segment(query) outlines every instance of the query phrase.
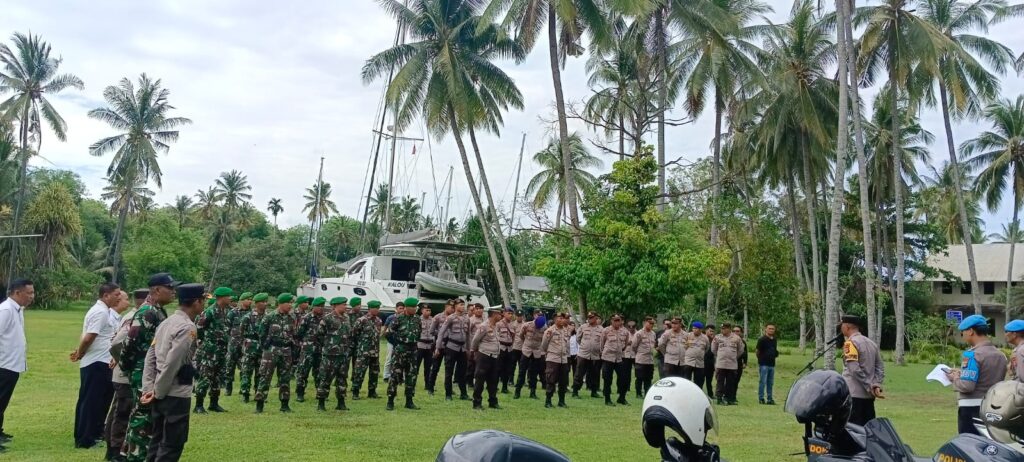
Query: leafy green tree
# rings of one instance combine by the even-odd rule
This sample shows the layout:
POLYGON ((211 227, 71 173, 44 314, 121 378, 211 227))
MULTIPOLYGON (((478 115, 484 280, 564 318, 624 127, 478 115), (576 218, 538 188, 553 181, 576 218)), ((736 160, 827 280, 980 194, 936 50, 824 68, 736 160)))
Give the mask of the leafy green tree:
POLYGON ((189 214, 193 211, 194 205, 191 197, 184 195, 180 195, 175 197, 175 202, 170 205, 174 210, 178 218, 178 224, 180 230, 185 227, 189 214))
POLYGON ((228 286, 240 291, 265 292, 272 293, 293 292, 303 279, 303 249, 290 243, 285 239, 274 235, 264 239, 247 239, 225 252, 218 278, 219 284, 228 286))
POLYGON ((226 207, 233 211, 245 204, 252 198, 252 188, 249 184, 246 175, 239 171, 235 170, 228 172, 222 172, 219 178, 215 179, 215 189, 226 207))
POLYGON ((956 169, 948 162, 944 162, 939 170, 930 165, 927 167, 932 171, 932 176, 924 178, 925 187, 918 192, 921 204, 916 209, 917 215, 926 215, 928 221, 940 227, 944 238, 950 243, 964 242, 963 230, 966 228, 970 234, 966 240, 971 240, 982 232, 983 223, 981 216, 980 194, 972 187, 964 188, 960 185, 974 185, 975 178, 961 169, 956 169), (966 216, 968 220, 966 227, 961 222, 962 216, 966 216), (964 213, 960 214, 960 205, 964 205, 964 213), (957 191, 958 186, 963 189, 957 191), (959 174, 959 178, 954 177, 959 174))
POLYGON ((26 215, 25 225, 34 232, 43 235, 36 241, 36 253, 35 262, 36 266, 51 269, 66 259, 69 254, 71 240, 82 232, 81 220, 73 196, 64 185, 58 182, 51 182, 37 194, 28 208, 26 215))
POLYGON ((177 280, 190 282, 201 281, 207 268, 206 243, 202 232, 192 228, 178 229, 174 216, 157 214, 146 222, 129 227, 124 255, 126 287, 145 287, 150 275, 159 272, 170 272, 177 280))

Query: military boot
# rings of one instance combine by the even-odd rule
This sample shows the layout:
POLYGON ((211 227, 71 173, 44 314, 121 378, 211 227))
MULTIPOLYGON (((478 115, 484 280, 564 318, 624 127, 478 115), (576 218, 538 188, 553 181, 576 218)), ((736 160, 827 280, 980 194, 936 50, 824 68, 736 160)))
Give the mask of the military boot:
POLYGON ((501 393, 504 394, 509 394, 509 391, 507 383, 503 383, 501 390, 501 393))
POLYGON ((306 402, 305 401, 305 388, 303 387, 297 387, 296 392, 297 398, 296 396, 296 401, 300 403, 306 402))
POLYGON ((605 398, 605 405, 608 406, 612 406, 616 405, 612 402, 610 395, 606 395, 605 398))
POLYGON ((513 399, 520 399, 521 395, 521 387, 516 387, 514 392, 513 399))
POLYGON ((380 397, 376 392, 376 390, 370 390, 367 395, 367 398, 372 399, 379 399, 380 397))
POLYGON ((406 400, 405 407, 406 409, 415 410, 419 410, 420 408, 414 404, 412 396, 406 396, 406 400))
POLYGON ((360 393, 358 389, 352 391, 352 399, 355 400, 361 400, 360 395, 360 393))
POLYGON ((262 400, 257 400, 256 402, 256 406, 255 413, 260 414, 258 413, 263 413, 264 409, 264 401, 262 400))
POLYGON ((618 399, 616 402, 621 405, 628 405, 628 403, 625 398, 625 394, 623 393, 624 394, 620 394, 618 399))
POLYGON ((572 392, 571 396, 574 398, 579 399, 581 398, 579 394, 579 390, 575 389, 572 392))
POLYGON ((559 394, 557 406, 561 408, 566 408, 567 406, 565 402, 565 394, 561 392, 559 394))
POLYGON ((193 414, 206 414, 207 412, 203 404, 205 400, 205 396, 197 395, 196 404, 193 410, 193 414))
POLYGON ((593 398, 600 398, 600 396, 597 390, 591 390, 591 394, 590 397, 593 398))
POLYGON ((484 409, 481 402, 479 401, 475 401, 474 399, 473 405, 473 409, 483 411, 484 409))
POLYGON ((243 399, 243 403, 248 403, 250 400, 250 394, 247 392, 242 392, 241 395, 243 399))
POLYGON ((210 401, 210 405, 208 410, 212 412, 226 412, 226 410, 219 405, 219 396, 212 396, 211 394, 210 401))
POLYGON ((318 398, 318 402, 317 411, 326 411, 325 402, 325 398, 318 398))
POLYGON ((394 397, 390 396, 389 396, 387 401, 386 410, 391 411, 395 410, 394 409, 394 397))
POLYGON ((231 383, 227 383, 225 389, 225 396, 232 396, 233 386, 233 384, 231 383))
POLYGON ((350 409, 346 406, 345 402, 345 398, 343 397, 339 397, 338 400, 335 410, 349 411, 348 410, 350 409))
POLYGON ((282 400, 281 402, 281 406, 280 411, 284 413, 291 413, 292 411, 290 407, 289 406, 289 400, 282 400))
POLYGON ((545 408, 553 408, 552 399, 553 394, 551 393, 547 393, 545 403, 545 408))
POLYGON ((529 398, 532 399, 539 399, 536 393, 536 389, 535 388, 531 388, 529 398))

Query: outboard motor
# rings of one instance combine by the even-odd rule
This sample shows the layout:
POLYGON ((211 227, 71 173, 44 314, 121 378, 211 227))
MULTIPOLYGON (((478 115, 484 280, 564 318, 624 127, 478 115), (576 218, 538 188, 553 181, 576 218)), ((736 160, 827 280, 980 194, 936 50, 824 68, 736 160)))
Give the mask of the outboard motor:
POLYGON ((663 462, 721 462, 720 451, 717 445, 717 417, 711 403, 700 387, 688 380, 678 377, 668 377, 657 382, 647 391, 642 410, 642 428, 644 436, 649 445, 660 449, 663 462), (666 427, 675 432, 681 439, 671 436, 666 439, 666 427))
POLYGON ((836 371, 816 370, 799 379, 791 388, 785 406, 785 411, 794 415, 798 422, 805 424, 804 449, 809 462, 814 462, 823 455, 830 454, 850 457, 862 453, 865 449, 865 431, 863 427, 848 423, 852 404, 852 400, 845 380, 836 371))
POLYGON ((458 434, 449 439, 444 445, 436 458, 436 462, 513 462, 520 461, 543 462, 570 462, 568 458, 559 452, 547 446, 532 440, 513 434, 496 430, 477 430, 458 434))

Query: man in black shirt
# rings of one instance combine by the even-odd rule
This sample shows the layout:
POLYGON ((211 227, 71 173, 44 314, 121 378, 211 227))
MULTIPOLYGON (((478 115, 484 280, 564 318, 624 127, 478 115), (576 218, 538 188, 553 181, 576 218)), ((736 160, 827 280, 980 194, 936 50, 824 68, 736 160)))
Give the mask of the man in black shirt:
POLYGON ((759 403, 762 404, 774 405, 773 395, 774 375, 775 361, 778 356, 777 343, 775 336, 776 326, 772 324, 768 324, 765 329, 765 335, 758 340, 756 347, 756 355, 758 359, 759 371, 759 384, 758 389, 759 403), (764 398, 767 391, 767 399, 764 398))

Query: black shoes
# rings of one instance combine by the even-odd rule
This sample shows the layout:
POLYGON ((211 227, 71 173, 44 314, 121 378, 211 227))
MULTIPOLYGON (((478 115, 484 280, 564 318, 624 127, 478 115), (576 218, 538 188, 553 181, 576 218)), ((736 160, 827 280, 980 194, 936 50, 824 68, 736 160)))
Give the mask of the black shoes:
POLYGON ((256 400, 256 406, 255 413, 259 414, 264 412, 264 401, 260 400, 256 400))
POLYGON ((338 400, 335 410, 347 411, 350 409, 346 406, 345 402, 345 398, 343 397, 339 397, 338 400))
POLYGON ((476 410, 483 411, 484 409, 481 403, 474 403, 473 405, 473 409, 476 410))
POLYGON ((521 395, 521 390, 520 388, 516 388, 514 392, 513 399, 520 399, 521 395))
POLYGON ((241 394, 243 398, 243 403, 248 403, 250 400, 250 396, 248 392, 242 392, 241 394))
POLYGON ((285 413, 291 413, 292 411, 290 407, 289 406, 289 400, 283 400, 282 399, 281 404, 280 412, 285 413))
POLYGON ((536 390, 531 388, 529 398, 532 399, 539 399, 536 393, 536 390))
POLYGON ((305 401, 305 390, 304 388, 300 388, 296 390, 296 396, 297 394, 296 401, 300 403, 306 402, 305 401))
POLYGON ((232 384, 227 384, 225 388, 225 395, 228 396, 232 396, 233 386, 232 384))
POLYGON ((360 394, 359 390, 354 390, 352 393, 352 399, 355 400, 361 400, 360 394))
POLYGON ((219 397, 211 397, 210 401, 210 405, 208 411, 222 413, 227 411, 219 405, 219 397))
POLYGON ((372 399, 378 399, 380 398, 374 389, 367 394, 367 398, 372 399))
POLYGON ((592 389, 590 397, 593 398, 600 398, 600 397, 597 391, 592 389))
POLYGON ((323 398, 319 398, 318 401, 317 411, 326 411, 325 403, 325 399, 323 398))
POLYGON ((465 393, 461 393, 459 399, 463 401, 470 400, 470 397, 465 393))
POLYGON ((545 408, 553 408, 552 401, 551 402, 552 397, 550 395, 546 397, 545 404, 545 408))
POLYGON ((419 410, 420 408, 414 404, 413 399, 413 397, 407 395, 406 400, 405 408, 411 410, 419 410))
POLYGON ((194 407, 193 412, 195 414, 206 414, 207 412, 204 406, 205 397, 197 397, 196 404, 194 407))
POLYGON ((606 397, 605 400, 605 405, 608 406, 614 406, 616 405, 612 402, 610 397, 606 397))
POLYGON ((395 410, 394 409, 394 397, 389 397, 386 406, 386 410, 391 411, 395 410))
POLYGON ((617 401, 616 400, 617 404, 622 405, 628 405, 628 403, 626 400, 624 395, 620 395, 617 401))
POLYGON ((571 396, 574 398, 579 399, 581 398, 579 394, 578 390, 573 390, 571 396))

